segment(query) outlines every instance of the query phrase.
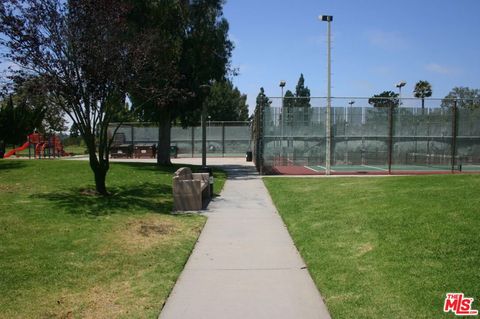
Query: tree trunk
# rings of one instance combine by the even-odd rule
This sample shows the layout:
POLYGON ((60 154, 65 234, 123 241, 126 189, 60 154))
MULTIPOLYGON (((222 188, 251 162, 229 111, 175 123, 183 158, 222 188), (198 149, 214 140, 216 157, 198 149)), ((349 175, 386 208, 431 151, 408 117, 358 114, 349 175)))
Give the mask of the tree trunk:
POLYGON ((171 116, 170 112, 167 108, 163 108, 158 122, 159 126, 159 136, 157 148, 157 165, 171 165, 170 154, 171 130, 171 116))
POLYGON ((104 196, 109 195, 109 194, 106 187, 106 180, 107 170, 101 167, 94 171, 94 174, 96 190, 99 194, 104 196))
POLYGON ((95 138, 85 138, 85 142, 87 143, 87 148, 89 152, 89 162, 91 169, 94 174, 95 188, 97 193, 104 196, 110 195, 109 194, 106 187, 106 177, 109 167, 108 162, 103 161, 97 157, 95 143, 95 138))

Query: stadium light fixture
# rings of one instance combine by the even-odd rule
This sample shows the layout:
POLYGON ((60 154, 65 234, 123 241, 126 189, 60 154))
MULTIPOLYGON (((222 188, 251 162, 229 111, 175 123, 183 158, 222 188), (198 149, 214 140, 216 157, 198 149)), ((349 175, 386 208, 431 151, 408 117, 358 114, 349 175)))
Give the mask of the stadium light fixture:
POLYGON ((401 96, 402 86, 403 88, 406 84, 406 81, 402 81, 404 80, 401 81, 396 84, 396 86, 399 90, 399 101, 400 105, 402 104, 401 100, 401 96))
POLYGON ((326 175, 331 175, 331 23, 333 20, 333 16, 329 15, 320 15, 318 18, 320 21, 327 22, 327 99, 326 122, 326 152, 325 171, 326 175))

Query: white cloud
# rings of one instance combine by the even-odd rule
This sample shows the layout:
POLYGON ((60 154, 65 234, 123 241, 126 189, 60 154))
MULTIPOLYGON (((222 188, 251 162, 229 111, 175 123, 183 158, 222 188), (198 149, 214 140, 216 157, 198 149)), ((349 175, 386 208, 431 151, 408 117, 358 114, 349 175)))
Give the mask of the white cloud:
POLYGON ((456 75, 462 72, 459 68, 442 65, 435 63, 428 63, 430 64, 425 65, 425 69, 430 72, 443 75, 456 75))
POLYGON ((385 50, 398 50, 405 49, 409 47, 409 43, 405 37, 401 34, 397 32, 390 32, 378 30, 373 30, 366 32, 366 36, 370 44, 377 47, 381 48, 385 50))

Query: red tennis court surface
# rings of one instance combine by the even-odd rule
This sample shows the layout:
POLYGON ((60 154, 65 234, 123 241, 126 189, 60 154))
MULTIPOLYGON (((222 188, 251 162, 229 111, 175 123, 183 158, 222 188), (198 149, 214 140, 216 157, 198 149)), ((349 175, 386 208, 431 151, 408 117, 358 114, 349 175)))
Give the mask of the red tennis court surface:
MULTIPOLYGON (((376 166, 364 165, 352 165, 350 166, 332 166, 331 175, 419 175, 442 174, 480 173, 480 166, 471 167, 471 166, 458 167, 452 172, 451 167, 442 167, 440 168, 414 165, 410 166, 402 165, 393 166, 390 174, 387 166, 381 165, 376 166)), ((273 175, 325 175, 325 167, 321 166, 301 166, 289 165, 287 166, 277 166, 266 168, 265 173, 273 175)))

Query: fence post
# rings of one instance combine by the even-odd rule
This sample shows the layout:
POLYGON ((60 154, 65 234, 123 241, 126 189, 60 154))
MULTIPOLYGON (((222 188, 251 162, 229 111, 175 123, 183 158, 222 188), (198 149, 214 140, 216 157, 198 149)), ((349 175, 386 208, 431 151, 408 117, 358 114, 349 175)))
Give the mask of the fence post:
MULTIPOLYGON (((134 146, 134 126, 135 125, 131 124, 131 142, 132 150, 131 148, 132 152, 133 152, 134 146)), ((132 158, 133 156, 133 155, 132 153, 132 158)))
POLYGON ((195 127, 193 125, 191 128, 191 157, 194 158, 194 146, 195 146, 194 144, 195 140, 194 136, 195 132, 194 134, 195 127))
POLYGON ((226 122, 222 121, 222 157, 225 157, 225 123, 226 122))
POLYGON ((455 169, 456 162, 455 155, 456 157, 457 137, 457 100, 455 100, 452 109, 452 132, 451 153, 451 172, 454 173, 455 169))
POLYGON ((264 164, 263 152, 264 142, 263 132, 264 120, 264 109, 263 100, 259 108, 259 113, 260 111, 259 118, 259 141, 258 145, 259 161, 259 174, 263 176, 264 164))
POLYGON ((389 133, 388 140, 388 174, 391 174, 392 161, 393 141, 393 117, 394 107, 393 105, 389 107, 388 112, 388 129, 389 133))

